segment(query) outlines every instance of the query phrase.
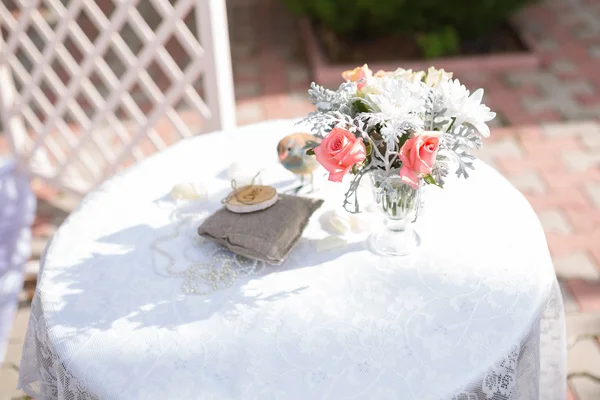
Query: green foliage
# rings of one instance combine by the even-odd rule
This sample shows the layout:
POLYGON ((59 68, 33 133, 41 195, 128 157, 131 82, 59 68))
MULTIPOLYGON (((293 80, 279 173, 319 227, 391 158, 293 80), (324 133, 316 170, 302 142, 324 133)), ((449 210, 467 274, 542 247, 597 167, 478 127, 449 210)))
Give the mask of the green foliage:
POLYGON ((423 177, 426 183, 431 184, 437 186, 441 188, 442 186, 437 183, 435 179, 431 174, 428 174, 423 177))
POLYGON ((318 147, 319 143, 315 141, 309 140, 305 143, 305 144, 303 148, 305 151, 307 155, 315 155, 314 148, 318 147))
POLYGON ((415 35, 419 45, 427 57, 435 57, 456 52, 460 38, 476 39, 507 19, 512 14, 525 5, 537 0, 283 0, 292 11, 298 14, 305 15, 314 22, 326 28, 339 36, 358 41, 381 36, 398 35, 415 35))
POLYGON ((358 100, 354 102, 354 107, 357 112, 370 112, 373 110, 370 110, 368 106, 363 102, 359 100, 358 100))
POLYGON ((417 35, 416 38, 417 43, 422 51, 425 58, 432 58, 441 57, 448 54, 453 54, 459 51, 459 39, 458 34, 453 27, 448 26, 439 30, 427 33, 422 33, 417 35))
POLYGON ((371 142, 367 141, 365 144, 366 151, 366 155, 367 157, 371 155, 372 151, 372 146, 371 142))

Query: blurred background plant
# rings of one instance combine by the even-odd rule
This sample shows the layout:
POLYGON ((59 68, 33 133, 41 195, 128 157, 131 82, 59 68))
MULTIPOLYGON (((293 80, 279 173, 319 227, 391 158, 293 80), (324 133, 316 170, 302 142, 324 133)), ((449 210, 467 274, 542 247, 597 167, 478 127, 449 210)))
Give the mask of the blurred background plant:
MULTIPOLYGON (((525 5, 536 2, 535 0, 359 0, 282 0, 293 13, 305 16, 315 25, 326 32, 325 36, 334 36, 340 41, 356 43, 392 36, 402 36, 411 38, 420 51, 422 57, 431 58, 456 54, 460 52, 462 43, 470 48, 485 47, 489 35, 504 25, 510 16, 525 5)), ((330 43, 332 38, 324 38, 330 43)))

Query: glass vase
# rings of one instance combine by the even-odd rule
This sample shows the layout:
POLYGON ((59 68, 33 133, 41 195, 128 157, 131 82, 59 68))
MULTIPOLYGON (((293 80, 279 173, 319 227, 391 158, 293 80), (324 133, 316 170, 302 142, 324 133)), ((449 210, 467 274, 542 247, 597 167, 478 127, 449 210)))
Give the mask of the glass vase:
POLYGON ((375 198, 379 211, 383 213, 385 223, 383 228, 371 234, 368 239, 368 244, 372 251, 378 254, 389 256, 399 256, 408 255, 420 245, 420 237, 414 227, 414 222, 416 221, 421 203, 421 199, 424 189, 424 185, 420 185, 419 189, 415 189, 401 181, 397 171, 376 171, 370 173, 375 198))

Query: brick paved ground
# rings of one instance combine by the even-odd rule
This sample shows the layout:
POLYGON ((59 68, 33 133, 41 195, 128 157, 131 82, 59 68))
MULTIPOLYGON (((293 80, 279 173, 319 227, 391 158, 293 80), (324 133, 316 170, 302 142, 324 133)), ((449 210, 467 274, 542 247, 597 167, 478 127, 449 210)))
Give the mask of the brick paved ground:
MULTIPOLYGON (((518 27, 536 39, 542 66, 539 70, 492 74, 483 72, 456 75, 470 87, 483 87, 486 91, 485 102, 498 113, 496 125, 518 125, 567 120, 600 119, 600 2, 592 0, 542 0, 539 5, 525 10, 516 17, 518 27)), ((230 3, 231 37, 231 49, 234 61, 234 75, 239 119, 241 124, 282 116, 302 115, 310 108, 305 99, 306 90, 310 82, 310 75, 293 17, 282 7, 279 0, 237 0, 230 3)))
MULTIPOLYGON (((566 304, 569 342, 569 400, 600 399, 600 128, 600 116, 600 2, 593 0, 548 0, 526 10, 518 18, 519 24, 539 41, 543 65, 540 70, 498 74, 479 73, 458 77, 468 85, 485 87, 486 103, 500 114, 491 139, 479 156, 498 169, 525 194, 538 214, 546 232, 557 273, 560 277, 566 304)), ((294 24, 294 18, 275 0, 228 0, 238 123, 246 124, 268 119, 302 116, 312 109, 305 98, 310 76, 294 24)), ((34 258, 30 265, 35 271, 35 259, 42 250, 48 238, 73 206, 69 200, 34 181, 40 204, 34 230, 34 258)), ((16 320, 6 363, 0 367, 0 393, 19 396, 14 389, 28 309, 26 301, 16 320)), ((0 135, 0 150, 6 148, 0 135)), ((33 287, 28 284, 23 298, 33 287)))

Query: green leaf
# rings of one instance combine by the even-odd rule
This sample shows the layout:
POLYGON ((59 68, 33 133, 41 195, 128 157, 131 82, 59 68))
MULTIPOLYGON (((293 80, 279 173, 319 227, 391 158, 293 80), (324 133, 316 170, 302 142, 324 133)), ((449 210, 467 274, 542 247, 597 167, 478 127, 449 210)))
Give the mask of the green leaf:
POLYGON ((319 143, 315 141, 309 140, 307 141, 306 141, 304 146, 303 149, 314 149, 314 148, 319 146, 319 143))
POLYGON ((357 164, 354 164, 352 167, 352 172, 355 176, 358 172, 357 167, 357 164))
POLYGON ((370 141, 368 141, 365 143, 366 155, 367 157, 371 155, 372 151, 372 145, 370 141))
POLYGON ((452 121, 450 125, 448 127, 446 132, 450 132, 452 129, 456 120, 456 117, 451 117, 452 121))
POLYGON ((309 155, 315 155, 314 149, 311 148, 311 149, 306 150, 306 154, 309 155))
POLYGON ((399 137, 398 148, 399 149, 401 149, 405 143, 410 137, 412 135, 408 134, 404 134, 399 137))
POLYGON ((438 184, 435 180, 435 178, 430 174, 426 174, 428 175, 424 175, 423 179, 424 179, 426 183, 431 184, 432 184, 441 188, 442 188, 442 186, 438 184))
POLYGON ((354 103, 354 108, 355 108, 357 112, 369 112, 371 111, 367 105, 361 101, 360 100, 356 100, 354 103))

